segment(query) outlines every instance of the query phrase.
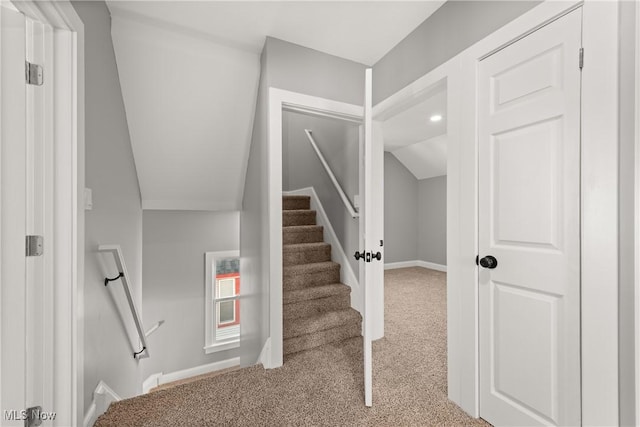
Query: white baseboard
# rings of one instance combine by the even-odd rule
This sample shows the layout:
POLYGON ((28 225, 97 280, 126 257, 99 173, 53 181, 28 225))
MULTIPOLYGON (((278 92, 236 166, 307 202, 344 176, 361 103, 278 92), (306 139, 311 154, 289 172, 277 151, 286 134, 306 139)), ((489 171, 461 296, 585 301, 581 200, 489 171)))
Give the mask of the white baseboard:
POLYGON ((447 266, 426 261, 416 260, 408 261, 389 263, 385 263, 384 268, 386 270, 402 268, 413 267, 420 267, 434 270, 443 272, 447 272, 447 266))
POLYGON ((83 427, 89 427, 93 426, 98 417, 106 412, 110 404, 113 402, 122 400, 121 397, 102 381, 100 381, 94 391, 92 401, 85 415, 83 422, 83 427))
POLYGON ((240 364, 240 358, 236 357, 221 361, 194 367, 170 373, 164 374, 162 372, 153 374, 146 378, 143 383, 143 393, 148 393, 151 389, 164 384, 189 378, 241 365, 240 364))
POLYGON ((351 288, 351 307, 362 314, 362 298, 359 283, 349 261, 349 257, 346 254, 332 226, 316 192, 312 186, 306 188, 290 191, 283 191, 283 195, 303 195, 311 197, 311 209, 316 211, 317 215, 317 224, 324 227, 324 240, 331 245, 332 249, 331 251, 332 261, 341 264, 341 282, 347 285, 351 288))
POLYGON ((272 369, 271 362, 271 337, 268 337, 262 349, 257 362, 258 364, 262 364, 265 369, 272 369))

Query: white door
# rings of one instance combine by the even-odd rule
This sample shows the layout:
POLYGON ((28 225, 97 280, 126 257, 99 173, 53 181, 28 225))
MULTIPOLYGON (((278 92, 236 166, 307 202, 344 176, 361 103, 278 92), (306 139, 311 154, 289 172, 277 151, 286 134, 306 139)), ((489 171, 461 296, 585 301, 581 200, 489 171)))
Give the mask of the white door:
POLYGON ((479 217, 480 383, 480 416, 496 426, 580 425, 580 115, 580 61, 582 9, 577 9, 481 61, 479 65, 479 217))
POLYGON ((0 158, 1 216, 0 236, 2 241, 0 270, 1 274, 0 302, 1 306, 0 395, 1 425, 26 425, 24 419, 29 413, 21 412, 30 407, 41 407, 42 411, 34 414, 44 420, 51 420, 53 408, 53 306, 51 233, 52 217, 45 215, 45 206, 51 206, 52 186, 51 116, 47 118, 45 111, 51 114, 51 109, 45 108, 46 90, 51 91, 51 86, 28 85, 25 78, 25 60, 47 67, 45 55, 45 32, 49 31, 43 25, 25 18, 23 14, 5 7, 0 7, 1 21, 1 48, 0 125, 2 129, 0 158), (45 237, 45 253, 41 256, 26 256, 26 235, 39 235, 45 237))
POLYGON ((361 150, 360 184, 361 206, 359 213, 360 241, 360 249, 365 257, 360 259, 359 280, 363 296, 364 387, 365 405, 372 406, 373 363, 372 358, 372 341, 382 337, 383 331, 383 261, 383 211, 384 207, 383 192, 383 143, 381 132, 372 120, 372 70, 367 68, 365 82, 364 133, 361 150))

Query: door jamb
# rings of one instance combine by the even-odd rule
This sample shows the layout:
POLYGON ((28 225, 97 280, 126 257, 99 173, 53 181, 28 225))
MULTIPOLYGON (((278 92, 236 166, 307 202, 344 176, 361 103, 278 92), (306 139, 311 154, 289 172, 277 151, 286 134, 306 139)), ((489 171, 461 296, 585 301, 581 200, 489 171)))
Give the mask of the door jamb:
POLYGON ((84 24, 68 0, 26 0, 17 2, 15 6, 28 17, 53 27, 53 41, 54 53, 49 75, 53 76, 54 97, 52 105, 55 112, 53 143, 55 171, 53 212, 54 218, 54 273, 53 280, 55 292, 53 304, 55 322, 54 333, 54 370, 56 379, 54 384, 55 408, 44 408, 56 411, 55 425, 79 425, 84 418, 83 331, 84 223, 84 115, 84 24))
POLYGON ((364 111, 362 106, 355 105, 271 87, 268 88, 268 139, 267 143, 268 207, 268 214, 269 232, 268 236, 269 258, 269 315, 270 357, 266 358, 268 362, 266 368, 276 368, 283 365, 282 289, 283 276, 282 267, 282 120, 283 109, 310 112, 327 117, 333 117, 341 120, 362 121, 364 111))
MULTIPOLYGON (((564 2, 547 0, 381 102, 374 107, 374 118, 381 117, 403 104, 409 103, 442 78, 449 79, 449 88, 465 94, 476 94, 476 68, 480 59, 522 36, 524 31, 535 28, 579 6, 583 6, 583 42, 587 60, 583 71, 582 108, 582 227, 581 232, 582 310, 582 422, 586 425, 618 425, 618 319, 617 264, 618 185, 617 144, 598 144, 602 141, 617 141, 618 2, 600 2, 592 0, 564 2), (614 64, 609 67, 590 66, 589 64, 614 64)), ((449 136, 448 187, 448 296, 449 398, 473 416, 479 417, 478 315, 477 268, 474 261, 477 251, 477 138, 475 102, 463 102, 458 94, 454 100, 449 93, 448 120, 460 120, 459 126, 453 126, 454 134, 449 136), (451 115, 452 100, 460 116, 451 115)))
MULTIPOLYGON (((640 252, 640 5, 636 3, 635 36, 635 146, 635 186, 634 190, 635 196, 635 246, 634 251, 636 259, 634 268, 635 292, 635 304, 634 308, 635 316, 635 362, 640 361, 640 262, 638 259, 640 252)), ((635 371, 635 424, 640 426, 640 366, 636 362, 635 371)))

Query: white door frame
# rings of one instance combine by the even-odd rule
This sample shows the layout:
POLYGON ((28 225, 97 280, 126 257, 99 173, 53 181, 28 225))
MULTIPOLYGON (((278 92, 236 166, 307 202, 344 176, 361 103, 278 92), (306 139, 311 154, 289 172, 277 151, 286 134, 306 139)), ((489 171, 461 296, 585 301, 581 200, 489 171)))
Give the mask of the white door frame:
POLYGON ((486 56, 526 35, 548 22, 582 5, 583 9, 583 44, 585 51, 585 65, 582 76, 582 228, 581 233, 582 309, 582 424, 587 425, 617 425, 619 417, 618 404, 618 229, 618 164, 618 107, 618 3, 589 0, 558 2, 547 0, 475 44, 374 107, 374 118, 381 120, 410 105, 445 78, 448 82, 448 130, 449 134, 447 207, 448 211, 447 237, 448 301, 448 397, 473 416, 479 417, 478 378, 478 281, 475 260, 478 244, 477 201, 477 148, 476 103, 470 95, 476 93, 476 74, 478 62, 486 56))
MULTIPOLYGON (((634 275, 635 277, 635 304, 634 308, 635 314, 635 360, 640 361, 640 262, 637 261, 640 254, 640 5, 636 3, 635 36, 635 125, 635 232, 635 254, 636 258, 634 275)), ((640 366, 636 365, 635 370, 635 415, 636 425, 640 425, 640 366)))
POLYGON ((51 26, 53 30, 53 63, 44 65, 45 78, 53 85, 55 96, 50 105, 54 113, 53 151, 55 170, 53 189, 53 226, 55 238, 52 247, 54 254, 53 297, 54 323, 54 354, 53 369, 55 376, 53 393, 55 397, 54 408, 43 408, 58 413, 53 425, 66 426, 78 426, 84 418, 83 385, 83 321, 84 231, 84 206, 83 202, 84 184, 84 25, 69 1, 63 0, 36 1, 29 0, 14 3, 16 7, 28 17, 51 26))
POLYGON ((282 126, 282 115, 283 109, 294 110, 316 115, 357 122, 361 122, 364 114, 363 106, 355 105, 270 87, 268 91, 268 117, 267 166, 268 184, 269 262, 269 321, 270 341, 269 357, 262 360, 266 368, 276 368, 283 365, 282 284, 283 277, 282 266, 282 126))

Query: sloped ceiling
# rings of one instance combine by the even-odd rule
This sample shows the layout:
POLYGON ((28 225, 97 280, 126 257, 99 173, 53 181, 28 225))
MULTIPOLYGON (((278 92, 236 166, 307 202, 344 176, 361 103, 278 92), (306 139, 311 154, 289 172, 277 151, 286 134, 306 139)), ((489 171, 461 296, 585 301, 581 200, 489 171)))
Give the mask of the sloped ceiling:
POLYGON ((107 1, 112 16, 112 35, 144 209, 201 210, 240 210, 260 69, 259 57, 267 35, 369 65, 373 64, 445 2, 440 1, 335 2, 331 1, 276 2, 211 1, 107 1))
POLYGON ((388 119, 382 125, 383 130, 385 151, 390 151, 418 180, 439 176, 446 174, 447 154, 447 92, 446 85, 442 85, 438 90, 432 92, 428 98, 388 119), (442 115, 442 120, 434 123, 429 119, 434 115, 442 115))

